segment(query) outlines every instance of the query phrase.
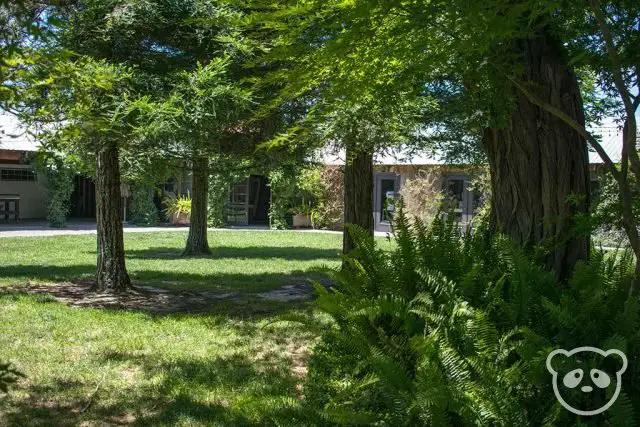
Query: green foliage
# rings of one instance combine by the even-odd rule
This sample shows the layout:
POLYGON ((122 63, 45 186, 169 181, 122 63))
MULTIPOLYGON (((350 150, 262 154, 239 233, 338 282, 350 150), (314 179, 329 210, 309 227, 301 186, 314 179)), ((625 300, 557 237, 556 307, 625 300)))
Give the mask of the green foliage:
POLYGON ((71 196, 74 190, 74 179, 77 169, 75 163, 70 156, 65 156, 57 152, 39 152, 35 160, 34 165, 38 174, 42 178, 39 180, 45 184, 47 201, 47 218, 51 227, 58 228, 64 227, 70 210, 71 196))
MULTIPOLYGON (((608 229, 617 228, 622 228, 622 205, 620 201, 620 195, 618 186, 614 179, 607 174, 601 177, 599 191, 595 198, 595 202, 594 215, 596 223, 601 227, 608 229)), ((632 200, 634 218, 640 218, 640 186, 634 179, 631 175, 629 181, 632 200)))
POLYGON ((231 156, 225 156, 217 155, 212 163, 214 165, 210 175, 208 205, 208 225, 214 227, 220 227, 225 225, 227 221, 227 208, 229 201, 229 192, 232 185, 246 179, 250 174, 251 169, 247 160, 231 156))
POLYGON ((286 166, 270 171, 268 175, 269 184, 272 196, 269 213, 270 222, 271 228, 278 229, 285 229, 289 227, 286 220, 286 216, 290 214, 292 206, 294 205, 297 192, 298 173, 295 168, 286 166))
POLYGON ((14 368, 13 368, 11 364, 4 364, 0 363, 0 392, 7 393, 10 385, 16 382, 20 378, 25 376, 14 368))
POLYGON ((319 172, 318 183, 318 200, 311 213, 311 220, 314 228, 322 229, 339 227, 343 220, 344 210, 344 175, 341 168, 328 166, 324 165, 319 172))
POLYGON ((334 328, 326 333, 311 361, 307 390, 309 402, 319 408, 327 420, 343 424, 424 425, 571 425, 579 419, 560 407, 551 389, 551 377, 545 366, 546 355, 554 348, 571 349, 585 344, 605 349, 620 348, 629 356, 629 374, 623 382, 623 398, 607 412, 583 423, 594 425, 625 421, 620 425, 635 425, 640 414, 639 390, 633 380, 639 370, 640 320, 640 300, 627 298, 633 275, 632 258, 629 254, 595 253, 590 263, 579 265, 568 285, 557 284, 553 275, 532 261, 532 257, 503 236, 487 237, 482 226, 472 235, 460 232, 455 223, 437 218, 429 227, 416 218, 411 226, 401 208, 395 219, 397 246, 391 253, 377 248, 374 240, 365 231, 350 226, 356 249, 346 258, 347 266, 334 274, 339 287, 330 291, 317 284, 317 306, 335 319, 334 328))
POLYGON ((167 217, 171 217, 175 215, 183 215, 190 216, 191 212, 191 196, 189 194, 165 198, 163 202, 164 208, 163 212, 167 217))
POLYGON ((153 200, 156 190, 154 186, 149 184, 136 184, 132 186, 131 195, 131 219, 135 224, 142 225, 155 225, 158 221, 158 210, 153 200))
POLYGON ((337 169, 331 169, 325 166, 311 165, 301 162, 297 164, 287 164, 269 173, 269 183, 273 195, 270 213, 272 228, 287 228, 285 217, 290 214, 296 214, 305 215, 310 217, 313 228, 322 229, 333 226, 342 219, 343 212, 342 203, 343 195, 342 172, 337 169))

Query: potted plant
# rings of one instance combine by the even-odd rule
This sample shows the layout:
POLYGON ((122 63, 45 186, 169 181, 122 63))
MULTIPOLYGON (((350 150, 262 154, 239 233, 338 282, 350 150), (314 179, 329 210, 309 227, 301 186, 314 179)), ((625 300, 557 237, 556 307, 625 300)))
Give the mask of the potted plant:
POLYGON ((311 228, 312 226, 311 218, 312 208, 312 204, 310 201, 305 203, 304 198, 301 204, 297 206, 292 209, 293 217, 293 228, 311 228))
POLYGON ((190 221, 191 207, 191 198, 189 194, 185 196, 169 197, 162 202, 165 207, 164 212, 172 224, 177 225, 189 225, 190 221))

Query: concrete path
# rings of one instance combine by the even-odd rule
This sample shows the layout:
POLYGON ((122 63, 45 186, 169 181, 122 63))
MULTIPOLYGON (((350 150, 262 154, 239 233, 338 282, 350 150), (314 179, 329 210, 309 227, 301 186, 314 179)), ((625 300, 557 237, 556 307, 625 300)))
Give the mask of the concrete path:
MULTIPOLYGON (((0 223, 0 238, 7 237, 37 237, 67 235, 79 235, 96 234, 96 226, 95 222, 87 221, 72 221, 68 223, 66 228, 58 229, 49 227, 47 222, 43 221, 35 221, 25 220, 18 223, 0 223)), ((187 232, 189 227, 163 226, 148 227, 125 224, 122 230, 126 233, 174 232, 187 232)), ((209 231, 253 231, 268 232, 272 230, 265 226, 249 226, 247 227, 210 228, 209 231)), ((339 234, 343 233, 339 231, 323 230, 289 230, 292 232, 309 233, 325 233, 339 234)), ((375 232, 376 236, 380 236, 384 237, 388 233, 380 232, 375 232)))

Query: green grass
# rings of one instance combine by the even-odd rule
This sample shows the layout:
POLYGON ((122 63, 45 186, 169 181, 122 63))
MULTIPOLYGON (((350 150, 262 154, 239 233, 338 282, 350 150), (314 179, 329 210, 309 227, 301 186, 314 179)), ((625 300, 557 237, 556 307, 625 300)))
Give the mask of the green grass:
POLYGON ((181 315, 153 316, 141 313, 71 308, 56 302, 47 302, 46 298, 11 294, 0 295, 0 360, 12 362, 26 377, 11 387, 9 395, 0 398, 0 425, 115 425, 123 424, 146 425, 299 425, 312 423, 311 414, 306 413, 299 386, 302 380, 295 368, 303 364, 315 335, 301 324, 289 322, 273 322, 281 316, 293 314, 306 316, 310 322, 321 322, 310 312, 292 304, 221 302, 207 315, 181 315))
MULTIPOLYGON (((252 293, 276 288, 289 283, 303 283, 309 278, 321 275, 322 266, 337 267, 340 261, 341 235, 287 232, 219 231, 210 233, 209 239, 214 252, 210 257, 180 257, 186 236, 184 232, 125 234, 127 266, 134 283, 169 288, 244 292, 239 300, 220 300, 199 314, 154 315, 136 312, 68 307, 45 296, 0 292, 0 362, 11 362, 26 376, 12 386, 8 395, 0 397, 0 425, 30 426, 35 425, 213 425, 230 426, 253 425, 313 425, 317 418, 305 407, 300 388, 307 357, 318 335, 318 327, 327 321, 304 303, 273 303, 252 297, 252 293), (281 321, 293 318, 307 320, 302 323, 281 321)), ((0 285, 19 285, 31 281, 55 286, 55 282, 92 278, 95 271, 95 235, 32 238, 0 238, 0 285)))
MULTIPOLYGON (((306 282, 309 277, 319 277, 324 266, 335 267, 339 265, 339 257, 342 238, 340 234, 255 231, 218 231, 209 233, 209 241, 213 252, 212 256, 183 258, 181 254, 186 238, 186 233, 177 232, 155 233, 125 233, 125 243, 127 268, 134 283, 160 287, 201 290, 259 292, 270 290, 285 284, 306 282)), ((96 253, 96 235, 14 238, 0 238, 0 285, 13 284, 30 280, 36 282, 54 282, 67 280, 92 278, 95 273, 96 253)))

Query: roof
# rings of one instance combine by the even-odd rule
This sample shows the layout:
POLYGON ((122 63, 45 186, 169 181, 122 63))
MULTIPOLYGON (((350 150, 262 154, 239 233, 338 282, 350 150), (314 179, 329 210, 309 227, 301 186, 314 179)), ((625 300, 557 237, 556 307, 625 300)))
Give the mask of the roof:
MULTIPOLYGON (((446 164, 444 156, 435 152, 411 153, 406 149, 400 149, 395 152, 389 153, 377 154, 374 158, 374 164, 389 165, 416 165, 425 166, 446 164)), ((616 163, 620 162, 621 158, 622 136, 622 130, 612 121, 607 121, 602 125, 589 130, 599 138, 602 146, 610 158, 616 163)), ((329 165, 344 165, 345 161, 345 154, 344 150, 334 151, 336 150, 325 149, 321 155, 323 163, 329 165)), ((598 154, 589 146, 589 164, 600 164, 604 163, 598 154)))
POLYGON ((31 135, 27 134, 25 127, 12 115, 5 113, 0 113, 0 150, 19 151, 37 151, 40 145, 31 135))
MULTIPOLYGON (((622 133, 621 129, 616 125, 612 123, 600 126, 591 130, 592 133, 600 139, 600 143, 604 150, 614 163, 617 163, 621 161, 622 142, 623 142, 622 133)), ((589 160, 590 164, 600 164, 604 163, 598 154, 590 146, 589 151, 589 160)))
MULTIPOLYGON (((374 156, 374 164, 381 165, 441 165, 446 163, 442 157, 436 153, 432 152, 414 153, 409 154, 409 150, 401 148, 393 152, 379 153, 374 156)), ((344 149, 336 150, 325 148, 321 154, 322 163, 326 165, 344 165, 346 156, 344 149)))
MULTIPOLYGON (((27 133, 25 127, 12 115, 0 112, 0 150, 19 151, 37 151, 41 144, 35 138, 27 133)), ((399 149, 395 152, 376 155, 374 163, 384 165, 441 165, 446 163, 442 155, 435 152, 428 152, 410 154, 408 150, 399 149)), ((622 131, 611 119, 607 119, 599 126, 590 130, 601 139, 601 144, 611 159, 616 163, 621 160, 622 131)), ((325 149, 322 154, 322 162, 328 165, 343 165, 345 157, 344 149, 337 151, 325 149)), ((603 164, 602 160, 596 152, 590 148, 589 153, 589 164, 603 164)))

